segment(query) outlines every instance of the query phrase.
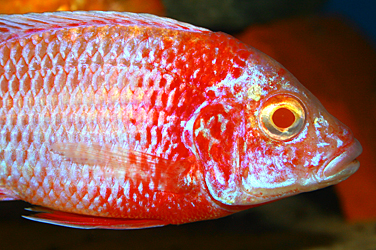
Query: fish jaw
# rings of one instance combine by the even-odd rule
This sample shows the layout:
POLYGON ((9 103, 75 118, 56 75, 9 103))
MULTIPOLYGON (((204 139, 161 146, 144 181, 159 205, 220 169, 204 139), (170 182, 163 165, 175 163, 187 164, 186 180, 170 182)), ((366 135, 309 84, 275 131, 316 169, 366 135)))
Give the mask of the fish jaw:
POLYGON ((296 181, 289 185, 284 185, 266 188, 258 188, 247 191, 243 189, 239 190, 235 202, 231 205, 256 205, 291 196, 304 192, 312 191, 337 184, 345 180, 357 171, 361 163, 356 159, 362 152, 362 147, 358 140, 354 138, 353 142, 346 149, 341 149, 341 153, 330 160, 316 172, 312 173, 309 177, 300 179, 302 181, 296 181))
POLYGON ((319 184, 313 185, 314 189, 318 188, 336 184, 346 179, 357 171, 361 163, 355 158, 360 155, 362 151, 362 147, 357 139, 353 138, 355 139, 345 151, 332 159, 318 172, 317 177, 319 184))
MULTIPOLYGON (((362 148, 358 140, 354 138, 352 132, 343 124, 331 116, 326 119, 333 119, 331 124, 338 124, 337 128, 333 130, 336 135, 323 133, 328 138, 320 142, 328 141, 326 148, 315 148, 318 141, 312 141, 308 143, 304 141, 307 145, 294 146, 290 149, 296 149, 292 155, 297 155, 299 149, 306 155, 310 152, 316 152, 311 154, 312 158, 319 157, 319 162, 307 161, 302 158, 288 160, 285 164, 285 168, 281 168, 267 174, 264 172, 273 169, 268 166, 268 160, 273 159, 270 163, 277 163, 282 166, 284 161, 278 158, 279 153, 286 154, 290 150, 282 149, 280 152, 274 148, 274 154, 267 157, 262 161, 253 159, 253 161, 246 161, 245 168, 249 168, 250 174, 243 174, 242 179, 242 186, 239 190, 234 205, 257 205, 301 193, 315 190, 339 183, 346 179, 357 171, 360 165, 359 161, 356 158, 362 153, 362 148), (281 173, 279 177, 287 177, 282 182, 274 181, 273 174, 278 174, 279 170, 281 173)), ((306 138, 313 138, 314 131, 311 136, 306 138)), ((324 133, 331 130, 324 129, 324 133)), ((268 152, 264 149, 263 152, 268 152)))
POLYGON ((313 191, 319 189, 327 187, 333 185, 337 184, 345 180, 353 174, 359 169, 360 163, 356 158, 362 153, 362 147, 358 140, 354 138, 353 142, 347 147, 343 150, 339 151, 343 153, 341 153, 330 160, 322 167, 308 179, 304 182, 298 184, 296 193, 313 191))
MULTIPOLYGON (((360 165, 359 161, 356 158, 362 153, 362 148, 358 140, 354 138, 352 132, 343 124, 331 116, 327 116, 327 119, 334 119, 329 123, 339 127, 334 128, 332 134, 329 133, 330 129, 324 128, 322 135, 324 139, 320 136, 318 140, 308 142, 304 140, 288 150, 288 147, 280 150, 273 148, 273 154, 270 154, 261 161, 262 155, 259 151, 260 157, 253 157, 253 159, 245 161, 244 169, 249 169, 249 175, 246 171, 242 176, 242 186, 239 190, 234 205, 256 205, 290 196, 304 192, 312 191, 336 184, 346 179, 357 171, 360 165), (285 162, 277 156, 290 154, 294 157, 285 162), (307 155, 312 152, 310 161, 296 156, 302 154, 307 155), (267 166, 272 163, 282 166, 286 165, 278 169, 267 166), (317 147, 318 142, 327 143, 324 148, 317 147), (279 179, 274 177, 273 174, 284 180, 280 181, 274 181, 279 179), (319 160, 316 162, 312 160, 316 156, 319 160)), ((316 131, 313 125, 305 138, 314 138, 316 131)), ((266 148, 261 152, 267 152, 266 148)))

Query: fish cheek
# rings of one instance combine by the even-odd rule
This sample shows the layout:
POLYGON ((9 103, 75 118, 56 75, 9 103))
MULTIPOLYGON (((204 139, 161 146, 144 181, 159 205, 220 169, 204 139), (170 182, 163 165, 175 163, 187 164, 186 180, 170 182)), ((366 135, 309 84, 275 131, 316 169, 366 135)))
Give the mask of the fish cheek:
POLYGON ((277 141, 268 137, 251 126, 247 126, 247 130, 244 137, 244 156, 241 158, 239 171, 240 181, 239 197, 236 202, 237 205, 255 205, 292 195, 298 191, 300 179, 304 174, 300 168, 302 164, 300 157, 301 149, 282 141, 277 141))
POLYGON ((195 121, 193 128, 193 136, 195 145, 202 163, 206 183, 209 191, 213 198, 225 204, 233 204, 235 200, 239 181, 237 175, 236 170, 239 160, 239 133, 237 130, 240 120, 236 118, 242 116, 234 116, 234 110, 226 110, 222 105, 218 104, 213 106, 205 107, 195 121))

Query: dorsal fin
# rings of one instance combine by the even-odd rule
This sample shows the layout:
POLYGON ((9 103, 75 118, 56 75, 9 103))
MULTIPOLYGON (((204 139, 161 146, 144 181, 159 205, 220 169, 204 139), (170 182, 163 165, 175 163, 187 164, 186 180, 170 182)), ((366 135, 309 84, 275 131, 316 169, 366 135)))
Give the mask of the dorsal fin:
POLYGON ((149 14, 140 14, 124 12, 85 11, 77 11, 73 12, 56 12, 4 15, 0 15, 0 41, 15 37, 27 33, 70 27, 97 25, 107 25, 111 24, 129 26, 151 26, 163 28, 194 32, 209 32, 209 30, 178 21, 168 18, 160 17, 149 14))

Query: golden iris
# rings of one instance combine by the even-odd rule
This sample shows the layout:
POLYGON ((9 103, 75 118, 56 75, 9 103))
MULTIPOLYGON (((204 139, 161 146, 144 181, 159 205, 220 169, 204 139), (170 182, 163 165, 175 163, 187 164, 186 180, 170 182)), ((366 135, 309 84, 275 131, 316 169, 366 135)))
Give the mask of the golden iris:
POLYGON ((290 139, 300 133, 305 123, 305 111, 304 107, 300 101, 296 98, 292 96, 288 95, 277 95, 270 98, 265 102, 263 103, 259 118, 262 129, 267 135, 274 139, 279 140, 286 140, 290 139))

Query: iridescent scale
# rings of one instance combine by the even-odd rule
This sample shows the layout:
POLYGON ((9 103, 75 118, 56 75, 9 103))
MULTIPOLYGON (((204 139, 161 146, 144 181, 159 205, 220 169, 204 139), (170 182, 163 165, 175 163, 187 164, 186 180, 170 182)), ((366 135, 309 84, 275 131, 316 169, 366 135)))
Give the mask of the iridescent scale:
POLYGON ((1 29, 0 58, 0 186, 10 190, 16 196, 31 203, 69 212, 112 217, 139 218, 162 218, 169 222, 191 221, 219 217, 229 212, 213 205, 211 198, 199 186, 189 193, 176 194, 158 190, 159 179, 152 175, 140 178, 129 178, 128 170, 104 166, 72 163, 52 151, 51 146, 56 143, 80 143, 106 145, 142 152, 176 162, 187 159, 193 156, 182 140, 185 125, 198 107, 208 100, 204 90, 232 75, 238 76, 248 56, 234 53, 245 48, 226 35, 188 27, 170 27, 166 24, 156 25, 158 19, 139 17, 137 24, 118 21, 113 17, 98 17, 94 14, 81 18, 76 13, 71 23, 66 16, 47 17, 39 30, 22 26, 18 34, 1 29))

